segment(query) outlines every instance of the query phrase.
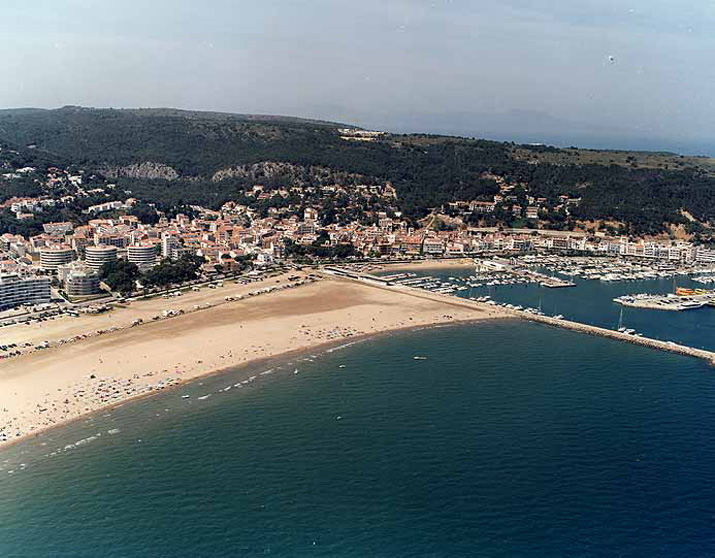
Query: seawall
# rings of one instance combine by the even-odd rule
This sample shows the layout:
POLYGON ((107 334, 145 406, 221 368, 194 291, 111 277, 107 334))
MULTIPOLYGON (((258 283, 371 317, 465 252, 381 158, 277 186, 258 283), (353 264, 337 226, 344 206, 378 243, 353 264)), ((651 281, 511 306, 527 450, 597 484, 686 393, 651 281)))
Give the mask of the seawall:
POLYGON ((432 300, 439 300, 447 304, 462 307, 466 306, 481 312, 486 312, 496 318, 510 317, 549 325, 588 334, 602 336, 620 341, 644 346, 655 349, 698 358, 708 361, 711 365, 715 365, 715 352, 678 344, 671 341, 665 341, 628 334, 596 326, 546 316, 542 316, 522 311, 508 309, 457 297, 450 295, 434 293, 402 285, 388 285, 373 280, 360 274, 348 277, 343 276, 343 280, 355 281, 381 289, 397 291, 416 297, 432 300))
POLYGON ((715 365, 715 353, 710 351, 705 350, 683 345, 668 341, 663 341, 655 339, 623 333, 599 327, 561 319, 556 319, 551 317, 534 315, 526 313, 519 312, 520 318, 527 320, 547 324, 553 326, 614 339, 621 341, 684 355, 703 359, 708 361, 711 365, 715 365))

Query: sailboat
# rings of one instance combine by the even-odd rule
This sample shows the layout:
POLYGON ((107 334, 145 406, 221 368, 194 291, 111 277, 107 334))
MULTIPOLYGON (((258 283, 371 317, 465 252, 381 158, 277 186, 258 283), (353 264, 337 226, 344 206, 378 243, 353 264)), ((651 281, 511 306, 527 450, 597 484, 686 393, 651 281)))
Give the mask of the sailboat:
POLYGON ((619 321, 617 330, 622 333, 626 331, 626 327, 623 324, 623 308, 621 308, 620 313, 619 321))
POLYGON ((627 328, 623 325, 623 308, 621 308, 620 317, 619 319, 618 330, 621 334, 622 333, 629 335, 633 335, 637 333, 635 329, 631 329, 627 328))

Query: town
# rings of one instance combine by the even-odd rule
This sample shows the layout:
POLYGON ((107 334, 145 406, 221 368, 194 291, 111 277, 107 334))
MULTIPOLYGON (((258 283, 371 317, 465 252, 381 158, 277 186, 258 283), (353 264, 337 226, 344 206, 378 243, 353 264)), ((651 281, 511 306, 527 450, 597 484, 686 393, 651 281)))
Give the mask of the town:
MULTIPOLYGON (((141 201, 106 178, 77 169, 50 167, 45 171, 30 167, 14 168, 5 160, 0 182, 29 185, 38 195, 10 197, 0 204, 5 230, 16 230, 0 235, 0 312, 22 307, 42 311, 44 305, 59 302, 64 307, 87 307, 87 302, 106 302, 136 293, 154 293, 202 278, 206 281, 292 264, 449 258, 511 256, 539 253, 632 259, 680 265, 715 264, 715 251, 683 240, 659 240, 610 235, 604 230, 558 230, 486 226, 494 213, 508 211, 534 225, 543 213, 567 212, 579 201, 564 195, 555 201, 513 193, 514 186, 487 175, 500 190, 490 199, 460 200, 435 209, 430 216, 418 223, 403 217, 391 183, 362 183, 354 176, 347 180, 303 183, 297 180, 290 187, 269 187, 258 182, 235 201, 228 201, 215 210, 192 204, 173 212, 158 210, 154 204, 141 201), (53 215, 73 215, 73 220, 53 221, 53 215)), ((290 169, 288 164, 262 163, 263 174, 290 169)), ((355 136, 363 140, 372 136, 355 136)))

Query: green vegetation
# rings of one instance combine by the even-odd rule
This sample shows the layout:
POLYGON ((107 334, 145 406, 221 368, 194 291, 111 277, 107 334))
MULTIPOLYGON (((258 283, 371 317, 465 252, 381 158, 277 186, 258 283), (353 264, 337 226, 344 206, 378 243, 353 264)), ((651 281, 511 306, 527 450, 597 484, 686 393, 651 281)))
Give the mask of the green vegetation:
POLYGON ((145 224, 152 225, 156 224, 159 220, 159 216, 154 208, 146 203, 137 203, 129 212, 129 214, 137 217, 141 223, 145 224))
POLYGON ((137 280, 147 287, 164 287, 189 281, 196 279, 201 266, 205 261, 204 257, 186 254, 176 261, 164 260, 143 274, 139 270, 135 264, 123 259, 105 263, 102 267, 99 274, 102 281, 114 291, 125 295, 134 291, 137 280))
POLYGON ((14 197, 32 197, 41 195, 43 192, 42 188, 30 178, 25 177, 11 180, 0 180, 0 203, 14 197))
POLYGON ((299 258, 334 259, 344 259, 356 255, 355 247, 351 244, 339 244, 335 246, 327 246, 320 238, 310 245, 300 245, 288 240, 286 243, 286 250, 288 255, 299 258))
MULTIPOLYGON (((337 198, 322 208, 322 215, 329 221, 361 217, 361 212, 398 210, 414 222, 447 203, 462 200, 489 200, 501 189, 493 177, 517 190, 527 188, 529 196, 547 199, 541 221, 550 228, 573 228, 576 221, 610 221, 624 224, 623 231, 631 234, 660 233, 672 225, 690 225, 682 212, 687 212, 705 229, 715 224, 715 166, 711 159, 655 153, 561 149, 545 146, 519 146, 509 143, 426 135, 386 135, 373 143, 341 140, 335 124, 304 120, 162 110, 111 110, 68 107, 57 110, 0 111, 0 141, 4 147, 0 156, 41 166, 51 164, 74 164, 93 172, 115 177, 118 192, 126 192, 167 212, 193 203, 216 209, 230 199, 250 205, 265 217, 269 207, 289 206, 291 202, 281 197, 258 200, 245 195, 257 183, 269 192, 295 185, 336 183, 346 187, 392 183, 398 195, 393 208, 377 202, 341 212, 337 198), (148 162, 164 165, 171 179, 142 177, 116 169, 148 162), (217 171, 269 161, 289 164, 272 172, 251 172, 214 176, 217 171), (560 208, 561 194, 581 201, 565 210, 560 208)), ((36 195, 37 185, 31 181, 0 181, 0 199, 22 194, 36 195)), ((485 221, 508 225, 524 215, 512 216, 508 204, 485 221)), ((142 220, 153 218, 148 210, 140 210, 142 220)), ((13 230, 7 223, 2 230, 13 230)))
POLYGON ((552 147, 527 145, 529 146, 514 146, 512 150, 513 157, 518 160, 561 165, 581 165, 592 164, 625 166, 631 168, 645 168, 667 170, 678 170, 686 168, 692 168, 710 175, 715 174, 715 159, 707 157, 695 156, 687 156, 666 152, 627 151, 583 149, 572 147, 564 149, 557 149, 552 147))
POLYGON ((176 261, 164 260, 146 272, 141 278, 141 282, 148 287, 165 287, 173 284, 177 284, 196 279, 199 270, 201 266, 206 261, 203 257, 185 254, 176 261))
POLYGON ((137 265, 126 260, 120 259, 113 262, 108 262, 103 265, 99 274, 101 279, 111 290, 125 295, 130 293, 134 290, 136 282, 140 275, 137 265))

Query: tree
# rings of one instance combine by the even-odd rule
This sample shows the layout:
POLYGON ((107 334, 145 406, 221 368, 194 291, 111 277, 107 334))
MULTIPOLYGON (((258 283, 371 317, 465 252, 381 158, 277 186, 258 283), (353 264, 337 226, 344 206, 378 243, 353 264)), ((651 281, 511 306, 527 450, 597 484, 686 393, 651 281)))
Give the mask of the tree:
POLYGON ((140 202, 130 209, 129 214, 138 217, 141 223, 146 224, 156 224, 159 220, 159 216, 154 208, 148 204, 140 202))
POLYGON ((115 261, 105 263, 100 270, 99 276, 105 284, 109 286, 112 291, 118 292, 124 295, 130 293, 134 290, 136 281, 140 275, 138 267, 133 263, 120 259, 115 261))
POLYGON ((184 254, 176 261, 164 260, 142 275, 142 282, 147 286, 167 286, 173 284, 177 284, 196 279, 198 271, 206 260, 202 257, 189 254, 184 254))

